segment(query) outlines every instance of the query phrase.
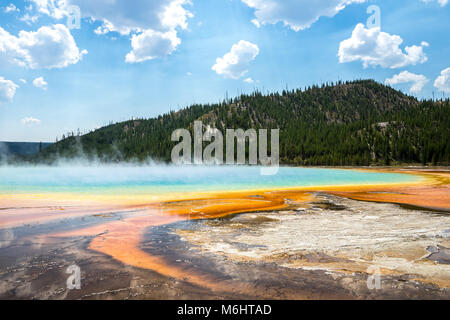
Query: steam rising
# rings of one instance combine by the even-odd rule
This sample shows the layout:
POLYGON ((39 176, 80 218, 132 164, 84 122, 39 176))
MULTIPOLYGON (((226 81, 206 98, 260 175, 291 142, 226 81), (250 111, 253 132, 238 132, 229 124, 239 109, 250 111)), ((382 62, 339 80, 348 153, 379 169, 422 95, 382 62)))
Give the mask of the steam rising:
POLYGON ((9 152, 8 147, 4 142, 0 142, 0 166, 5 165, 8 163, 8 154, 9 152))
POLYGON ((380 184, 416 181, 417 177, 411 175, 353 171, 336 169, 296 168, 282 167, 276 176, 260 176, 260 167, 252 166, 207 166, 189 165, 185 166, 165 165, 152 163, 140 164, 97 164, 78 162, 64 163, 60 162, 58 166, 6 166, 0 167, 0 193, 7 194, 21 192, 41 193, 46 192, 102 193, 133 194, 139 193, 154 194, 177 192, 222 191, 266 189, 274 189, 288 187, 302 187, 328 185, 380 184))

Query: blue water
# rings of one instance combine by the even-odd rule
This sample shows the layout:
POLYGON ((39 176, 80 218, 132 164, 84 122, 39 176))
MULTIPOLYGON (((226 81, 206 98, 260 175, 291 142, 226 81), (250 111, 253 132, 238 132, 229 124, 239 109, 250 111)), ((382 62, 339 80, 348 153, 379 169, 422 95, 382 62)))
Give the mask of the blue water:
POLYGON ((263 189, 269 188, 298 187, 337 185, 404 183, 418 181, 418 177, 406 174, 367 172, 338 169, 302 168, 281 167, 276 175, 270 176, 261 176, 259 167, 205 167, 191 166, 185 167, 163 166, 100 166, 96 167, 70 166, 58 167, 0 167, 0 193, 5 194, 28 193, 49 193, 62 192, 85 193, 155 194, 177 192, 217 191, 263 189))

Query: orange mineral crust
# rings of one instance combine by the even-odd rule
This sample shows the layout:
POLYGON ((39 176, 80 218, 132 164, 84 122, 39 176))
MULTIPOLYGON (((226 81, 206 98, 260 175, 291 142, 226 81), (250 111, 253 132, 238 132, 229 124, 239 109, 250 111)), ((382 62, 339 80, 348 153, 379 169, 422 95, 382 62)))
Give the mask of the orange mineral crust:
MULTIPOLYGON (((283 209, 286 205, 283 198, 278 195, 269 194, 255 198, 247 195, 238 198, 223 194, 217 199, 198 199, 163 203, 159 206, 142 212, 137 216, 121 221, 117 221, 89 228, 66 233, 48 235, 51 237, 62 237, 95 236, 90 244, 89 249, 106 254, 128 265, 153 270, 163 275, 190 282, 214 290, 218 289, 225 290, 224 284, 218 285, 216 281, 205 275, 197 274, 194 270, 187 271, 177 267, 168 265, 163 258, 150 255, 138 247, 147 228, 189 219, 189 220, 217 218, 232 214, 251 211, 251 212, 283 209)), ((283 196, 290 196, 296 200, 302 201, 311 197, 307 195, 287 192, 283 196)))
POLYGON ((399 171, 397 172, 408 173, 422 176, 426 179, 422 183, 402 186, 395 185, 377 186, 363 186, 359 188, 346 188, 330 189, 329 193, 339 196, 346 197, 357 200, 378 202, 382 202, 402 204, 438 210, 450 211, 450 172, 420 171, 399 171))
POLYGON ((170 265, 162 256, 154 256, 144 251, 140 247, 145 233, 149 228, 186 220, 212 219, 240 213, 275 212, 292 208, 308 208, 309 204, 316 200, 315 194, 324 193, 356 200, 402 204, 448 211, 450 207, 450 174, 444 171, 394 170, 384 169, 380 172, 399 172, 421 176, 418 182, 400 184, 309 187, 246 191, 214 192, 171 194, 147 197, 143 195, 111 196, 96 195, 83 197, 79 195, 52 194, 43 196, 35 195, 0 195, 0 227, 5 228, 34 223, 41 223, 74 217, 80 217, 88 215, 105 215, 112 212, 124 212, 125 214, 120 220, 108 221, 99 220, 95 225, 86 228, 63 232, 57 230, 41 238, 49 240, 64 237, 92 237, 88 249, 105 254, 122 263, 139 268, 149 269, 166 276, 214 290, 237 290, 235 284, 219 284, 209 275, 202 274, 192 269, 188 270, 178 266, 170 265))

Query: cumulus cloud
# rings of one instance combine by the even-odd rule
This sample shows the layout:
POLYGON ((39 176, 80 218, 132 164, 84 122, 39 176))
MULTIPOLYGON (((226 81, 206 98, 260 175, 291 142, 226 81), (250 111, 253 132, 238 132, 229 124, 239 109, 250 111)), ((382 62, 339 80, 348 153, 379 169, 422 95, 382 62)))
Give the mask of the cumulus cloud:
POLYGON ((35 32, 20 31, 17 37, 0 27, 0 62, 17 65, 32 69, 38 69, 45 68, 49 69, 56 68, 63 68, 78 62, 87 51, 85 50, 80 51, 77 46, 74 39, 66 26, 59 24, 51 26, 45 26, 40 28, 35 32))
POLYGON ((15 96, 16 90, 19 86, 14 83, 13 81, 0 77, 0 103, 4 103, 12 101, 14 97, 15 96))
POLYGON ((251 84, 254 83, 254 80, 250 77, 243 80, 245 83, 251 84))
POLYGON ((193 15, 183 6, 192 2, 188 0, 134 0, 131 5, 130 0, 98 0, 94 1, 90 0, 68 0, 64 1, 38 0, 32 0, 42 12, 52 15, 56 18, 56 14, 52 8, 55 7, 64 12, 71 5, 79 6, 83 17, 92 19, 101 22, 106 32, 118 32, 123 35, 128 35, 132 32, 138 32, 150 29, 163 32, 171 31, 178 27, 185 29, 187 28, 187 19, 193 15))
POLYGON ((365 69, 369 66, 380 66, 384 68, 392 68, 390 69, 401 68, 410 65, 415 65, 418 63, 423 63, 427 61, 427 56, 422 50, 430 44, 422 42, 420 46, 415 45, 411 46, 406 46, 404 52, 400 47, 404 40, 398 35, 391 35, 380 30, 380 28, 372 28, 368 29, 362 24, 358 24, 353 31, 351 38, 345 40, 340 43, 338 55, 340 63, 346 63, 361 60, 365 69))
POLYGON ((70 5, 75 5, 79 7, 83 17, 102 23, 94 32, 99 35, 116 32, 124 36, 131 36, 132 44, 132 50, 126 57, 126 61, 130 63, 141 62, 152 59, 163 57, 173 52, 181 42, 177 34, 178 29, 187 29, 187 20, 193 16, 184 6, 191 4, 191 0, 135 0, 131 3, 127 0, 64 0, 32 0, 39 11, 57 19, 64 18, 70 5))
POLYGON ((18 80, 24 84, 28 83, 27 82, 25 79, 22 78, 18 80))
POLYGON ((424 75, 420 75, 412 73, 407 71, 404 71, 400 73, 395 75, 391 78, 389 78, 385 80, 385 84, 389 85, 393 85, 407 83, 412 83, 412 86, 410 88, 410 92, 413 93, 417 93, 421 92, 426 83, 429 81, 424 75))
POLYGON ((309 0, 242 0, 248 7, 255 9, 255 14, 256 18, 251 21, 258 27, 264 24, 276 24, 281 22, 295 31, 307 29, 321 17, 333 17, 347 6, 353 3, 362 3, 367 0, 317 0, 313 1, 309 0))
POLYGON ((12 3, 10 4, 4 9, 5 13, 15 12, 19 12, 20 10, 12 3))
MULTIPOLYGON (((435 0, 441 5, 439 6, 444 7, 448 2, 448 0, 435 0)), ((421 0, 421 1, 427 3, 436 1, 434 0, 421 0)))
POLYGON ((435 80, 434 85, 437 89, 446 93, 450 93, 450 67, 441 71, 441 73, 439 77, 435 80))
POLYGON ((245 75, 248 71, 249 66, 251 61, 253 61, 259 53, 259 49, 257 45, 246 41, 242 40, 232 46, 231 51, 227 53, 222 57, 216 58, 216 64, 212 68, 217 74, 222 75, 228 78, 238 79, 245 75))
MULTIPOLYGON (((40 14, 45 14, 56 19, 61 19, 65 17, 69 14, 69 7, 71 1, 63 0, 28 0, 34 4, 37 12, 42 13, 40 14)), ((32 9, 31 7, 28 7, 28 11, 32 9)))
POLYGON ((31 117, 26 117, 21 120, 21 123, 24 125, 32 126, 33 125, 39 125, 41 122, 41 120, 31 117))
POLYGON ((48 86, 48 84, 44 79, 43 77, 39 77, 33 80, 33 84, 34 86, 43 90, 47 90, 48 86))
POLYGON ((173 52, 181 42, 174 31, 163 33, 151 30, 146 30, 142 33, 137 35, 133 35, 131 41, 132 51, 126 55, 126 62, 131 63, 140 62, 166 56, 173 52))

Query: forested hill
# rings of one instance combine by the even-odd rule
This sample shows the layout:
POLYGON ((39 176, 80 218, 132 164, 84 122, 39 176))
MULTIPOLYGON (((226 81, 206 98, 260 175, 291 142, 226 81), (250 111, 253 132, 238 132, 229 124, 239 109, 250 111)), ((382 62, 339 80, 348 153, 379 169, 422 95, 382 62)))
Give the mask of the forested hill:
POLYGON ((170 140, 172 131, 179 128, 192 129, 194 120, 202 120, 204 124, 216 127, 224 133, 226 129, 251 128, 280 129, 280 156, 282 164, 305 165, 388 165, 411 163, 450 165, 450 101, 421 101, 371 80, 345 82, 264 95, 259 92, 241 96, 219 104, 195 105, 151 119, 136 119, 107 126, 82 136, 70 133, 61 140, 29 159, 34 162, 51 162, 56 159, 83 156, 93 159, 116 162, 121 161, 152 159, 162 161, 170 161, 171 150, 176 143, 170 140))

